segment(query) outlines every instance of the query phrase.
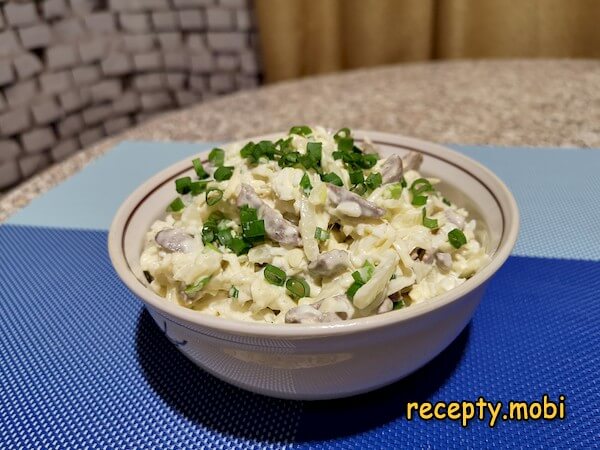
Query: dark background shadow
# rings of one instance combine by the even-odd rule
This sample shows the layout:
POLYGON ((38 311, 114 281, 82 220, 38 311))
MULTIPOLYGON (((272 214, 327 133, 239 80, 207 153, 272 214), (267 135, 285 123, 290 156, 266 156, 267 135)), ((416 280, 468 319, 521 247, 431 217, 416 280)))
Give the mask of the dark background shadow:
POLYGON ((273 442, 288 439, 293 436, 277 436, 277 430, 298 428, 294 438, 295 443, 337 438, 364 432, 400 418, 404 415, 407 403, 413 401, 425 401, 437 391, 453 373, 462 357, 470 335, 470 323, 451 345, 427 365, 400 381, 373 392, 345 399, 309 402, 275 399, 248 392, 227 384, 197 367, 172 345, 155 324, 145 308, 139 317, 136 340, 137 357, 144 374, 152 389, 172 407, 189 420, 201 426, 239 438, 273 442), (291 422, 301 409, 302 417, 299 426, 282 425, 282 421, 291 422))

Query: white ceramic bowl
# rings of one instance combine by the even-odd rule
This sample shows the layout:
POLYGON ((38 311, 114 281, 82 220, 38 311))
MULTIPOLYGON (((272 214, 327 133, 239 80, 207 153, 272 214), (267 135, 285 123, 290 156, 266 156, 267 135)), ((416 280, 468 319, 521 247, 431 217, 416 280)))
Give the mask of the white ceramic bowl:
MULTIPOLYGON (((128 288, 143 301, 152 317, 169 340, 197 365, 223 380, 245 389, 275 397, 295 399, 326 399, 355 395, 389 384, 406 376, 431 360, 452 342, 469 322, 491 277, 507 259, 516 241, 519 225, 519 217, 516 202, 507 187, 489 170, 471 159, 440 145, 385 133, 354 131, 355 138, 359 141, 368 136, 386 154, 415 150, 425 154, 421 171, 426 175, 442 179, 440 190, 458 204, 467 208, 486 230, 485 244, 491 257, 491 263, 460 286, 436 298, 407 308, 375 316, 331 324, 271 324, 249 323, 210 316, 169 303, 147 288, 139 263, 145 233, 153 222, 164 214, 165 208, 174 196, 174 179, 193 172, 189 159, 177 163, 154 176, 133 192, 122 205, 113 221, 109 236, 109 253, 115 269, 128 288)), ((281 136, 276 134, 251 139, 255 141, 281 136)))

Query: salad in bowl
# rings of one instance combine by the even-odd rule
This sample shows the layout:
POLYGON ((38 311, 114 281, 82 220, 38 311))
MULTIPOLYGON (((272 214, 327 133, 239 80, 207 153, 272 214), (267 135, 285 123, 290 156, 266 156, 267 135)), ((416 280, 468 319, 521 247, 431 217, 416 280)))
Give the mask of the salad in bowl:
POLYGON ((333 323, 391 312, 425 302, 456 287, 487 265, 490 260, 482 238, 484 232, 469 212, 437 189, 440 179, 425 176, 419 171, 424 157, 416 150, 384 156, 376 145, 367 139, 359 143, 347 127, 334 132, 321 127, 296 126, 279 139, 235 143, 211 150, 206 161, 193 159, 194 175, 176 178, 173 188, 173 198, 162 218, 153 222, 146 235, 139 263, 150 288, 164 300, 204 314, 250 322, 297 324, 333 323))

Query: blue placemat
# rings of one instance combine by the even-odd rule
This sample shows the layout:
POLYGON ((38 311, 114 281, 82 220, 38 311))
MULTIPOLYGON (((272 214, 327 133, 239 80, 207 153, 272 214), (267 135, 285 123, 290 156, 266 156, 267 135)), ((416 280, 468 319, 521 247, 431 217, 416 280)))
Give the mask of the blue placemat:
POLYGON ((456 448, 475 447, 593 447, 600 441, 600 249, 600 181, 596 173, 600 163, 600 150, 580 150, 455 147, 489 166, 504 179, 516 195, 522 214, 522 231, 515 253, 494 279, 471 323, 449 348, 428 365, 402 381, 372 393, 348 399, 324 402, 296 402, 271 399, 246 392, 221 382, 194 366, 166 340, 138 301, 122 285, 110 265, 106 249, 107 227, 119 204, 132 188, 167 164, 202 150, 202 146, 188 144, 127 142, 15 215, 0 232, 0 447, 64 448, 319 447, 367 448, 412 447, 456 448), (545 393, 554 401, 564 394, 567 419, 550 421, 499 421, 492 430, 485 421, 474 420, 465 428, 453 421, 407 420, 407 402, 474 400, 481 396, 492 401, 539 401, 545 393))

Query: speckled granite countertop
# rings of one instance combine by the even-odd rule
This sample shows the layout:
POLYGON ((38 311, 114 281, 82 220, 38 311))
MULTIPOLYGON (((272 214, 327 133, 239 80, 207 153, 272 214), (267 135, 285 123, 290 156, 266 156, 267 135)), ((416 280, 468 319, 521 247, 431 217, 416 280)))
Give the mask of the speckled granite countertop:
POLYGON ((210 141, 235 139, 286 129, 297 123, 320 124, 333 128, 344 126, 397 133, 443 143, 482 144, 517 146, 576 147, 600 147, 600 61, 578 60, 528 61, 473 61, 409 64, 349 72, 283 83, 219 98, 191 108, 166 114, 111 138, 105 140, 21 184, 0 199, 0 222, 31 200, 68 177, 122 140, 157 140, 210 141))

